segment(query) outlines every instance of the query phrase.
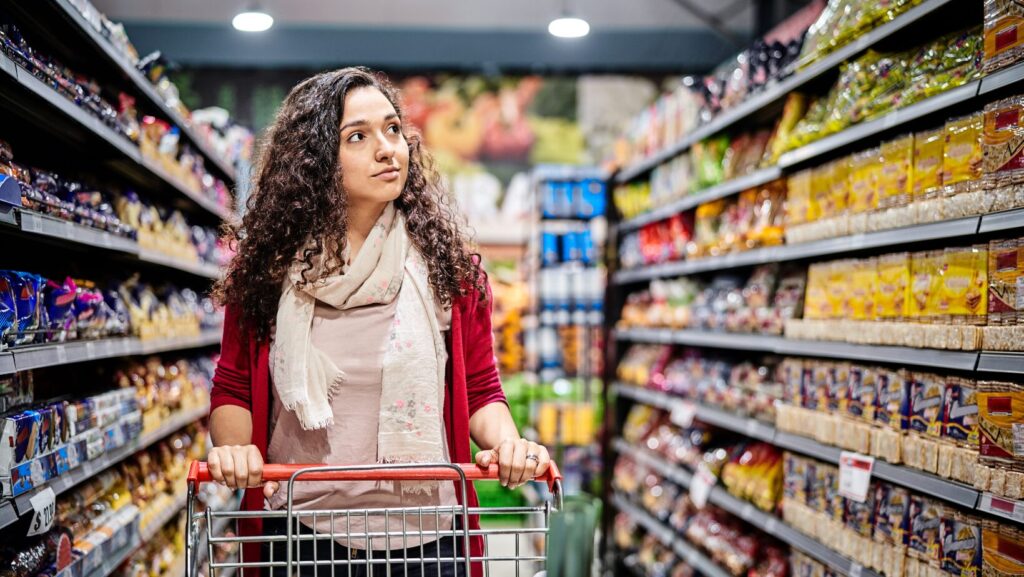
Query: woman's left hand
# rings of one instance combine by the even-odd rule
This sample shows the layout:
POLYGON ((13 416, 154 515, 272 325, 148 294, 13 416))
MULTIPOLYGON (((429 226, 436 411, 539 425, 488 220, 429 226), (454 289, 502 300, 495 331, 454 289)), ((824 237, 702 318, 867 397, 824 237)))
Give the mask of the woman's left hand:
POLYGON ((503 486, 513 489, 538 476, 542 475, 548 470, 550 463, 550 455, 544 446, 522 439, 506 439, 493 449, 478 452, 475 461, 478 466, 487 467, 496 462, 499 466, 499 480, 503 486))

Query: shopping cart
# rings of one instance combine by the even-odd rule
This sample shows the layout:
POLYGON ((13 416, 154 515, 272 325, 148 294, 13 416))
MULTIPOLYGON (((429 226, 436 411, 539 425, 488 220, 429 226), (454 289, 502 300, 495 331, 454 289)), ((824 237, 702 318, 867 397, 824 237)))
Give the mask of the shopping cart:
POLYGON ((550 497, 538 506, 500 507, 431 506, 371 509, 295 509, 293 493, 298 482, 330 481, 337 482, 382 481, 420 482, 453 481, 466 504, 467 481, 497 481, 498 465, 486 469, 470 464, 339 466, 264 464, 263 480, 281 482, 281 490, 287 492, 286 506, 276 510, 196 512, 196 498, 201 484, 213 481, 205 462, 192 462, 188 477, 188 525, 186 537, 186 577, 201 577, 198 557, 205 555, 209 563, 207 577, 294 576, 330 577, 412 575, 472 575, 471 565, 479 562, 488 577, 543 575, 551 514, 562 506, 561 476, 554 462, 547 473, 536 480, 546 482, 550 497), (256 518, 285 527, 272 534, 238 536, 235 523, 256 518), (470 516, 502 516, 502 526, 470 529, 470 516), (481 554, 469 554, 471 538, 480 535, 485 543, 481 554), (435 544, 440 539, 451 539, 452 547, 443 549, 435 544), (256 559, 253 551, 257 543, 262 553, 256 559), (519 522, 509 525, 509 517, 519 522), (418 545, 405 547, 411 541, 418 545))

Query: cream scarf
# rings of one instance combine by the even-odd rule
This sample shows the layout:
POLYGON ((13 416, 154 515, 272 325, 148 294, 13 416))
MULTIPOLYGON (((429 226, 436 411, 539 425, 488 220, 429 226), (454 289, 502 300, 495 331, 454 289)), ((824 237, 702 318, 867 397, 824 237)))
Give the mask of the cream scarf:
POLYGON ((446 351, 424 260, 407 236, 404 215, 389 203, 351 265, 340 273, 326 276, 300 290, 296 283, 301 280, 302 262, 296 261, 292 266, 279 302, 272 366, 274 384, 284 407, 295 412, 303 430, 323 429, 333 424, 331 401, 345 380, 345 376, 327 355, 312 345, 311 332, 316 300, 341 310, 375 304, 386 304, 398 299, 389 341, 384 355, 378 437, 378 463, 446 462, 443 432, 443 403, 446 351))

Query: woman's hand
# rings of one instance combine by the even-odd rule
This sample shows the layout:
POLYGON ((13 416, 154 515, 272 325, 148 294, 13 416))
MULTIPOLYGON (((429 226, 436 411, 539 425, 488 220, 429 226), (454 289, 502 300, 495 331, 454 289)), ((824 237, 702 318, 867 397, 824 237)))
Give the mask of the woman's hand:
POLYGON ((263 459, 258 447, 251 445, 226 445, 214 447, 207 456, 207 462, 212 477, 215 481, 234 489, 243 489, 257 487, 263 484, 265 497, 269 499, 278 489, 278 483, 272 482, 262 483, 263 465, 263 459))
POLYGON ((521 438, 519 439, 506 439, 493 449, 478 452, 475 459, 477 465, 487 467, 496 462, 499 466, 499 480, 503 486, 513 489, 538 476, 542 475, 548 470, 550 463, 550 457, 546 447, 521 438))

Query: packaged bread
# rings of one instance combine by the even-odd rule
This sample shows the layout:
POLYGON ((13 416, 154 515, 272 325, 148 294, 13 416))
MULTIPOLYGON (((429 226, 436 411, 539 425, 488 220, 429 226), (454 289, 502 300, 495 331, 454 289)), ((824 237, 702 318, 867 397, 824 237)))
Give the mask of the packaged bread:
POLYGON ((908 554, 912 557, 933 565, 937 567, 941 558, 941 551, 940 530, 942 519, 945 514, 945 508, 940 501, 918 494, 911 494, 909 501, 909 510, 908 515, 909 523, 908 554))
POLYGON ((933 283, 938 274, 942 251, 926 251, 911 254, 911 286, 910 293, 912 297, 909 308, 909 318, 914 322, 931 322, 936 315, 937 305, 936 287, 933 283))
POLYGON ((875 422, 879 425, 897 431, 907 430, 909 426, 910 386, 906 371, 902 369, 896 370, 885 368, 877 368, 876 385, 877 389, 876 398, 877 405, 874 416, 875 422))
POLYGON ((978 447, 978 423, 979 413, 977 384, 974 380, 956 376, 946 378, 944 401, 943 405, 942 436, 957 445, 974 448, 978 447))
POLYGON ((921 372, 913 372, 911 376, 911 387, 909 412, 910 416, 909 428, 917 433, 937 438, 942 435, 944 402, 946 386, 946 377, 931 373, 921 372))
POLYGON ((878 182, 881 171, 880 154, 880 148, 873 148, 854 154, 851 159, 849 178, 850 185, 848 204, 849 211, 856 214, 870 212, 878 207, 878 182))
POLYGON ((875 541, 892 546, 902 545, 906 544, 910 493, 907 489, 887 483, 878 483, 875 489, 875 498, 876 510, 874 536, 875 541))
POLYGON ((870 423, 874 420, 874 413, 876 408, 877 388, 877 373, 876 368, 855 364, 850 366, 847 391, 846 414, 852 418, 870 423))
POLYGON ((808 503, 808 490, 809 468, 813 465, 809 459, 789 452, 785 452, 783 458, 783 470, 784 474, 783 493, 784 497, 799 503, 808 503))
POLYGON ((850 266, 851 276, 849 280, 850 292, 848 299, 849 303, 849 309, 848 318, 857 321, 875 320, 875 306, 874 301, 878 276, 876 258, 852 260, 850 266))
MULTIPOLYGON (((1024 386, 1018 384, 1003 382, 983 381, 978 383, 977 397, 978 409, 979 457, 981 463, 994 468, 992 484, 1001 485, 995 477, 998 470, 1024 470, 1024 386)), ((1005 473, 1001 473, 1004 480, 1005 473)), ((993 489, 993 492, 1002 493, 993 489)))
POLYGON ((986 178, 986 184, 989 188, 1002 187, 1024 182, 1024 97, 1016 96, 989 104, 984 108, 983 157, 983 173, 986 178))
POLYGON ((982 173, 982 151, 983 115, 978 113, 947 121, 944 129, 946 134, 943 162, 943 172, 942 177, 945 195, 949 196, 973 190, 978 186, 982 173))
POLYGON ((989 243, 988 264, 988 325, 993 326, 1011 326, 1019 323, 1020 313, 1020 305, 1024 304, 1024 291, 1019 291, 1018 288, 1024 288, 1024 244, 1018 238, 1008 240, 994 240, 989 243))
POLYGON ((909 202, 913 192, 912 183, 913 179, 912 175, 914 156, 914 135, 906 135, 895 140, 884 143, 880 146, 881 166, 878 183, 878 207, 883 209, 904 206, 909 202))
POLYGON ((938 129, 917 133, 914 137, 914 160, 912 176, 912 195, 915 200, 933 198, 941 190, 945 140, 945 133, 943 127, 938 129))
POLYGON ((1024 530, 1012 524, 987 519, 982 522, 982 576, 987 577, 1019 577, 1024 575, 1024 530))
MULTIPOLYGON (((825 177, 823 181, 828 187, 828 193, 827 214, 833 218, 846 214, 849 191, 849 172, 850 158, 847 156, 828 163, 825 168, 825 177)), ((826 215, 826 208, 821 211, 826 215)))
POLYGON ((806 169, 789 176, 787 182, 788 193, 785 205, 787 226, 802 224, 814 220, 815 212, 811 207, 813 192, 812 187, 813 169, 806 169))
POLYGON ((1006 66, 1024 58, 1024 6, 1014 0, 984 0, 984 51, 983 70, 987 73, 1006 66))

